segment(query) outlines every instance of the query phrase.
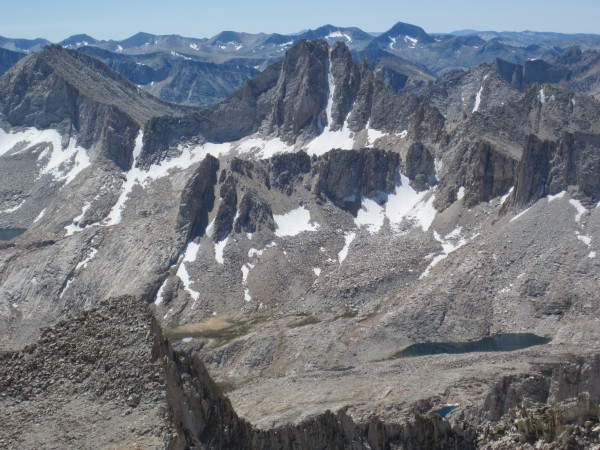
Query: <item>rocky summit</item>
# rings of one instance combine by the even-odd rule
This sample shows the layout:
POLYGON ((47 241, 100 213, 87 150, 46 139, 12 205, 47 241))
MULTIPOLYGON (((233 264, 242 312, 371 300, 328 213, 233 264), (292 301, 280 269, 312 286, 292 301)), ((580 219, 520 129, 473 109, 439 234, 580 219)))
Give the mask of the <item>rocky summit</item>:
POLYGON ((163 40, 143 33, 119 44, 123 58, 107 54, 109 45, 83 35, 15 59, 0 80, 0 442, 3 448, 500 449, 598 448, 600 444, 600 311, 598 245, 600 237, 600 116, 595 49, 519 49, 547 56, 547 61, 505 60, 507 44, 496 40, 485 43, 485 58, 473 48, 453 61, 446 48, 478 47, 481 36, 432 37, 418 27, 400 24, 373 40, 358 29, 326 27, 285 47, 279 58, 246 72, 214 72, 213 61, 177 63, 138 49, 148 45, 192 45, 216 53, 255 42, 257 36, 229 31, 210 41, 163 40), (208 91, 191 89, 198 70, 224 82, 207 106, 195 107, 172 90, 180 82, 193 97, 208 91), (155 92, 127 78, 166 76, 155 92), (410 66, 413 78, 398 78, 391 69, 410 66), (433 58, 453 70, 423 68, 433 58), (405 64, 396 60, 418 50, 421 57, 405 64))

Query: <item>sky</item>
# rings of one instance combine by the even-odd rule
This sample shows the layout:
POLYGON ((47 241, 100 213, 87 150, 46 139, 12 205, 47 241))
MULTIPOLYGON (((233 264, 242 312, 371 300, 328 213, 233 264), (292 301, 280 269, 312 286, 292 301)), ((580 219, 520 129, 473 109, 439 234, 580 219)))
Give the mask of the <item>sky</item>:
POLYGON ((504 0, 500 1, 482 0, 298 0, 291 1, 279 0, 169 0, 165 1, 145 0, 19 0, 4 0, 0 9, 0 36, 15 38, 30 38, 43 37, 55 43, 73 34, 86 33, 98 39, 123 39, 141 31, 153 34, 177 34, 188 37, 211 37, 224 30, 288 34, 328 24, 339 26, 356 26, 368 32, 383 32, 399 21, 420 25, 428 32, 448 32, 463 29, 506 31, 521 31, 526 30, 600 34, 600 0, 504 0))

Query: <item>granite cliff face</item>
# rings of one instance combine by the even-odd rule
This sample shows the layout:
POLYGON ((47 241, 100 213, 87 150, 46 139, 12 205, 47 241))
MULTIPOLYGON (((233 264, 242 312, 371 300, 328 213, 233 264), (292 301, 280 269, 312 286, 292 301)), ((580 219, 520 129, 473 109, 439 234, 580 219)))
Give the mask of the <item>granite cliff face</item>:
MULTIPOLYGON (((182 108, 152 98, 99 62, 73 51, 52 47, 22 60, 0 79, 0 194, 0 228, 8 237, 0 246, 0 346, 28 367, 47 367, 30 387, 21 375, 10 382, 7 403, 19 418, 35 407, 21 395, 42 395, 43 405, 62 396, 81 372, 82 390, 94 392, 103 418, 126 413, 135 422, 159 431, 139 434, 153 446, 217 448, 242 442, 245 448, 331 447, 336 448, 465 448, 539 438, 549 445, 585 430, 584 444, 594 441, 595 381, 599 326, 594 313, 599 307, 597 244, 600 222, 597 149, 600 126, 597 100, 556 84, 530 85, 519 91, 487 64, 463 73, 449 74, 422 97, 396 93, 366 62, 357 66, 344 44, 329 47, 325 41, 302 41, 229 98, 209 108, 182 108), (475 342, 492 335, 533 333, 551 342, 517 350, 402 357, 401 351, 414 344, 475 342), (135 364, 117 372, 110 350, 93 351, 92 338, 105 335, 104 325, 116 329, 114 338, 140 348, 139 372, 167 373, 138 386, 119 381, 135 373, 135 364), (151 304, 155 319, 147 332, 132 299, 101 302, 123 295, 151 304), (108 380, 114 373, 115 397, 105 397, 91 375, 104 369, 98 381, 109 392, 108 380), (70 351, 54 369, 49 348, 70 351), (69 318, 52 333, 66 336, 57 341, 41 329, 69 318), (91 335, 80 348, 72 348, 81 327, 91 335), (228 390, 226 400, 208 380, 206 371, 228 390), (120 403, 139 398, 144 408, 131 412, 120 403), (587 411, 589 421, 575 420, 572 411, 587 411), (150 341, 162 357, 153 360, 150 341), (172 353, 161 334, 180 352, 172 353), (41 335, 41 344, 24 351, 41 335), (580 393, 592 400, 581 404, 580 393)), ((14 419, 21 441, 35 446, 42 434, 27 435, 14 419)), ((122 428, 107 440, 121 443, 136 438, 122 428)))

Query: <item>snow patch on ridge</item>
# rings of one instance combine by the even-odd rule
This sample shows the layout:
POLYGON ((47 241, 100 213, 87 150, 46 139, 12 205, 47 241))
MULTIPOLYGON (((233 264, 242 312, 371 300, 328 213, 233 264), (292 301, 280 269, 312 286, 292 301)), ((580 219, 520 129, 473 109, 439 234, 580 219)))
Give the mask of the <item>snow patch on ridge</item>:
POLYGON ((580 222, 582 217, 588 210, 583 206, 579 200, 571 199, 570 198, 569 202, 576 210, 577 212, 575 216, 575 219, 578 224, 580 222))
POLYGON ((4 130, 0 129, 0 156, 12 151, 19 143, 25 147, 18 152, 27 151, 33 147, 40 145, 45 145, 46 147, 38 157, 38 160, 44 160, 48 159, 44 167, 40 170, 40 175, 49 174, 59 181, 64 181, 67 185, 76 178, 78 174, 91 164, 86 149, 77 146, 74 139, 70 139, 68 145, 64 150, 62 147, 62 138, 59 132, 53 129, 45 130, 39 130, 35 128, 29 128, 23 131, 6 133, 4 130))
POLYGON ((91 206, 91 202, 86 202, 86 204, 82 207, 81 214, 74 218, 71 224, 64 227, 66 231, 65 237, 70 236, 77 232, 82 231, 88 227, 82 227, 78 224, 83 218, 91 206))
POLYGON ((344 234, 345 244, 341 251, 338 254, 338 259, 340 264, 345 260, 348 254, 349 248, 356 236, 356 232, 348 232, 344 234))
POLYGON ((480 234, 475 234, 472 238, 468 239, 461 235, 462 227, 458 227, 449 233, 443 238, 434 230, 433 233, 435 239, 441 243, 443 253, 434 257, 426 269, 418 278, 422 279, 428 276, 432 269, 441 261, 448 257, 453 252, 457 250, 476 238, 480 234))
POLYGON ((555 195, 549 195, 547 196, 548 202, 549 203, 557 199, 559 199, 563 198, 566 193, 566 191, 563 191, 555 195))
POLYGON ((478 111, 481 103, 481 97, 483 90, 483 86, 481 86, 480 89, 476 95, 475 103, 472 112, 474 113, 478 111))
POLYGON ((227 244, 229 237, 230 236, 228 236, 215 243, 215 260, 220 264, 224 264, 224 250, 227 244))
POLYGON ((199 244, 193 242, 189 242, 187 246, 182 257, 177 271, 177 275, 180 279, 184 285, 184 289, 187 291, 194 301, 192 308, 193 308, 200 295, 200 293, 192 289, 191 284, 192 286, 193 281, 190 277, 186 267, 186 263, 193 263, 196 259, 199 248, 199 244))
POLYGON ((77 271, 86 268, 90 261, 95 257, 98 252, 97 248, 91 247, 88 255, 84 260, 77 264, 76 268, 74 269, 77 271))
POLYGON ((312 223, 310 213, 305 207, 302 206, 282 215, 274 215, 273 218, 277 225, 277 229, 275 230, 275 234, 280 237, 291 236, 295 236, 305 231, 315 231, 321 226, 317 223, 312 223))
POLYGON ((361 210, 360 208, 354 221, 357 226, 366 226, 371 234, 377 233, 383 225, 385 220, 385 208, 376 201, 372 199, 364 198, 362 201, 361 210))

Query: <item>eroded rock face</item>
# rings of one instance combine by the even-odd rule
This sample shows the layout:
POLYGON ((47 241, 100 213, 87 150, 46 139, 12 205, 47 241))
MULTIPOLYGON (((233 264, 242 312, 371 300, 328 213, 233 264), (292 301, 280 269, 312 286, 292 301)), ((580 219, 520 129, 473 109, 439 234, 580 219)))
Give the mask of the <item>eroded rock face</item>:
POLYGON ((442 211, 457 199, 459 187, 463 187, 465 191, 464 196, 465 205, 472 206, 484 201, 489 201, 493 198, 506 194, 515 182, 515 175, 517 164, 516 160, 500 152, 487 142, 478 141, 473 143, 467 143, 458 149, 450 162, 445 174, 440 183, 440 194, 436 199, 437 204, 442 211))
POLYGON ((425 190, 437 183, 435 173, 434 158, 430 151, 421 143, 414 143, 408 149, 405 160, 405 169, 406 175, 412 182, 414 188, 420 191, 425 190))
POLYGON ((553 364, 540 367, 541 373, 518 376, 504 377, 487 397, 483 407, 485 417, 492 422, 479 426, 478 448, 491 449, 526 448, 531 445, 537 448, 593 448, 600 443, 600 385, 596 375, 600 369, 600 356, 595 355, 585 358, 575 358, 560 364, 553 364))
POLYGON ((357 201, 360 206, 360 196, 375 197, 381 192, 393 192, 396 173, 400 165, 399 155, 379 150, 365 151, 349 151, 335 150, 326 154, 313 165, 312 174, 313 174, 312 191, 320 197, 327 198, 340 207, 344 207, 357 201))
POLYGON ((188 239, 192 238, 205 230, 208 224, 208 214, 213 208, 215 200, 214 186, 216 185, 217 179, 216 175, 219 167, 219 160, 209 155, 202 162, 189 180, 182 194, 178 224, 179 228, 188 230, 188 239))
POLYGON ((597 202, 600 197, 600 156, 597 151, 600 140, 600 136, 593 134, 576 133, 572 134, 566 133, 559 141, 543 141, 533 135, 528 137, 518 169, 518 175, 516 179, 514 199, 517 206, 523 206, 539 198, 565 191, 571 186, 577 185, 581 196, 589 203, 597 202))

